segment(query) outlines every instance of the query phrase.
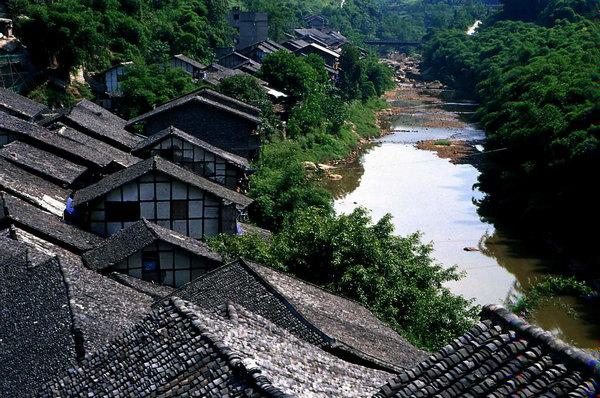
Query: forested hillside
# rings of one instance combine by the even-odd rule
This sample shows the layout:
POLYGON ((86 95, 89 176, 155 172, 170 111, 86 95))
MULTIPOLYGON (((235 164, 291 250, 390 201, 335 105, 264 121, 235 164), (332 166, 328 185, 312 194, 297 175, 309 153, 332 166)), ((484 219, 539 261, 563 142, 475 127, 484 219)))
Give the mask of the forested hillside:
POLYGON ((488 135, 487 150, 498 151, 493 157, 495 168, 486 170, 480 179, 482 189, 489 194, 483 207, 486 214, 507 216, 517 221, 536 238, 579 247, 576 256, 587 254, 597 259, 597 255, 591 251, 595 228, 600 220, 596 207, 600 198, 593 179, 600 167, 600 31, 597 0, 550 0, 525 2, 514 0, 505 0, 503 12, 490 19, 473 37, 466 36, 463 32, 450 30, 437 34, 428 42, 424 55, 424 63, 431 75, 468 91, 481 102, 478 115, 488 135))
POLYGON ((302 24, 302 18, 315 13, 319 13, 327 17, 331 27, 340 31, 358 44, 367 39, 381 39, 405 41, 419 41, 431 30, 454 28, 465 28, 488 13, 488 8, 480 0, 427 0, 423 1, 403 0, 399 1, 387 0, 349 0, 340 2, 339 0, 284 1, 268 0, 249 0, 240 2, 242 7, 251 10, 268 10, 270 18, 272 36, 277 39, 285 38, 285 33, 302 24))

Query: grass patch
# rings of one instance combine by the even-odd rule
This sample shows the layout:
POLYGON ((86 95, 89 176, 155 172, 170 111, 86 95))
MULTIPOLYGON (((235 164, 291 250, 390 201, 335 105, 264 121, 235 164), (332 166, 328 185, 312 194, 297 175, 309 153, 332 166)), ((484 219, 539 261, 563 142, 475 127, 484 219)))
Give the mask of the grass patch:
POLYGON ((451 146, 452 144, 452 142, 450 140, 446 139, 439 139, 434 142, 434 145, 441 146, 451 146))

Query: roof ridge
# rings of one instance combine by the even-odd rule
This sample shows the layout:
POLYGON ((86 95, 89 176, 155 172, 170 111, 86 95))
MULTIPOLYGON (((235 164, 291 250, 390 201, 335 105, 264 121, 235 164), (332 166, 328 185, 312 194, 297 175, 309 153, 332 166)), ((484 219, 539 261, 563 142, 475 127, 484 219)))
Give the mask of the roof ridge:
POLYGON ((594 376, 600 378, 600 361, 584 351, 568 344, 538 326, 532 325, 503 306, 496 304, 490 304, 484 306, 481 311, 481 318, 486 319, 495 320, 499 322, 509 329, 513 330, 540 344, 544 345, 550 349, 550 351, 566 362, 568 362, 589 372, 594 376))
POLYGON ((193 327, 196 328, 205 339, 216 348, 216 350, 224 356, 232 369, 239 371, 252 382, 257 389, 268 397, 277 398, 293 398, 293 396, 285 393, 278 388, 274 386, 268 378, 262 374, 262 370, 258 367, 251 367, 248 360, 245 362, 241 354, 228 347, 225 343, 203 326, 202 323, 194 310, 194 305, 177 297, 172 297, 169 301, 181 315, 189 319, 193 327))

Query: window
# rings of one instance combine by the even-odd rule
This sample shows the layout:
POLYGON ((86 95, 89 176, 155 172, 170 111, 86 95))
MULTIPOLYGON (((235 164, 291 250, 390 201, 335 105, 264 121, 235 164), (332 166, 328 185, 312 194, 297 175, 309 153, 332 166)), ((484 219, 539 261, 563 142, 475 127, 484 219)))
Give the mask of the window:
POLYGON ((161 277, 160 266, 159 262, 158 253, 154 252, 143 252, 142 257, 142 279, 146 281, 157 283, 161 283, 161 277))
POLYGON ((171 203, 171 219, 176 220, 188 220, 188 205, 187 201, 183 200, 173 200, 169 203, 171 203))
POLYGON ((106 222, 127 222, 138 221, 140 218, 140 206, 139 202, 114 202, 106 201, 105 206, 106 222))

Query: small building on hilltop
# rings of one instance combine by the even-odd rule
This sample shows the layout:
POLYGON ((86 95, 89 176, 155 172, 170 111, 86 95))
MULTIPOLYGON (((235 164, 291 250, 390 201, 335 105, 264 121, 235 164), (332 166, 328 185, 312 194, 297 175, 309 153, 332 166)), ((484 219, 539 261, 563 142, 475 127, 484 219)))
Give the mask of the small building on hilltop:
POLYGON ((0 87, 0 110, 11 115, 21 118, 28 121, 33 121, 51 112, 49 108, 44 105, 18 94, 12 90, 0 87))
POLYGON ((146 136, 150 136, 158 133, 172 126, 224 150, 249 159, 253 159, 258 156, 260 145, 260 135, 259 130, 261 123, 260 109, 209 89, 203 89, 183 96, 161 105, 152 110, 129 121, 127 126, 143 125, 146 136))
POLYGON ((223 264, 220 255, 209 248, 205 243, 162 227, 143 219, 113 235, 93 249, 87 252, 82 256, 88 268, 105 273, 114 271, 132 276, 146 281, 168 286, 179 287, 223 264))
POLYGON ((358 303, 330 293, 316 286, 289 275, 255 263, 240 260, 219 268, 193 281, 172 294, 208 310, 213 309, 229 301, 238 303, 250 311, 264 317, 299 338, 323 349, 344 360, 365 366, 395 372, 407 367, 412 367, 425 357, 425 353, 416 348, 379 320, 367 309, 358 303))
POLYGON ((555 338, 552 334, 529 324, 499 305, 484 306, 481 315, 481 321, 464 334, 413 368, 401 372, 382 387, 374 398, 395 398, 414 397, 419 391, 423 396, 464 397, 594 397, 600 395, 600 363, 598 359, 555 338))
POLYGON ((247 188, 247 178, 251 170, 250 162, 245 158, 228 152, 180 130, 172 126, 145 139, 134 148, 133 153, 142 158, 148 158, 154 156, 159 156, 164 159, 171 161, 199 175, 214 181, 238 192, 245 192, 247 188))
POLYGON ((197 239, 222 233, 235 234, 237 229, 237 217, 253 200, 159 157, 153 157, 106 177, 97 183, 76 192, 74 196, 74 205, 84 221, 84 225, 92 232, 105 237, 113 235, 122 229, 144 218, 166 228, 197 239))
POLYGON ((322 15, 317 14, 313 14, 306 17, 304 19, 305 26, 309 27, 307 28, 321 30, 327 27, 328 23, 328 19, 322 15))
POLYGON ((238 49, 244 48, 252 44, 263 41, 268 39, 268 14, 259 12, 242 12, 239 10, 233 10, 229 15, 227 19, 230 26, 231 26, 236 30, 236 34, 234 38, 235 48, 238 49))
POLYGON ((91 137, 99 140, 125 151, 129 151, 144 138, 125 130, 127 122, 99 105, 84 99, 79 102, 71 108, 61 110, 54 115, 40 121, 40 124, 47 126, 59 122, 65 125, 73 128, 91 137))

